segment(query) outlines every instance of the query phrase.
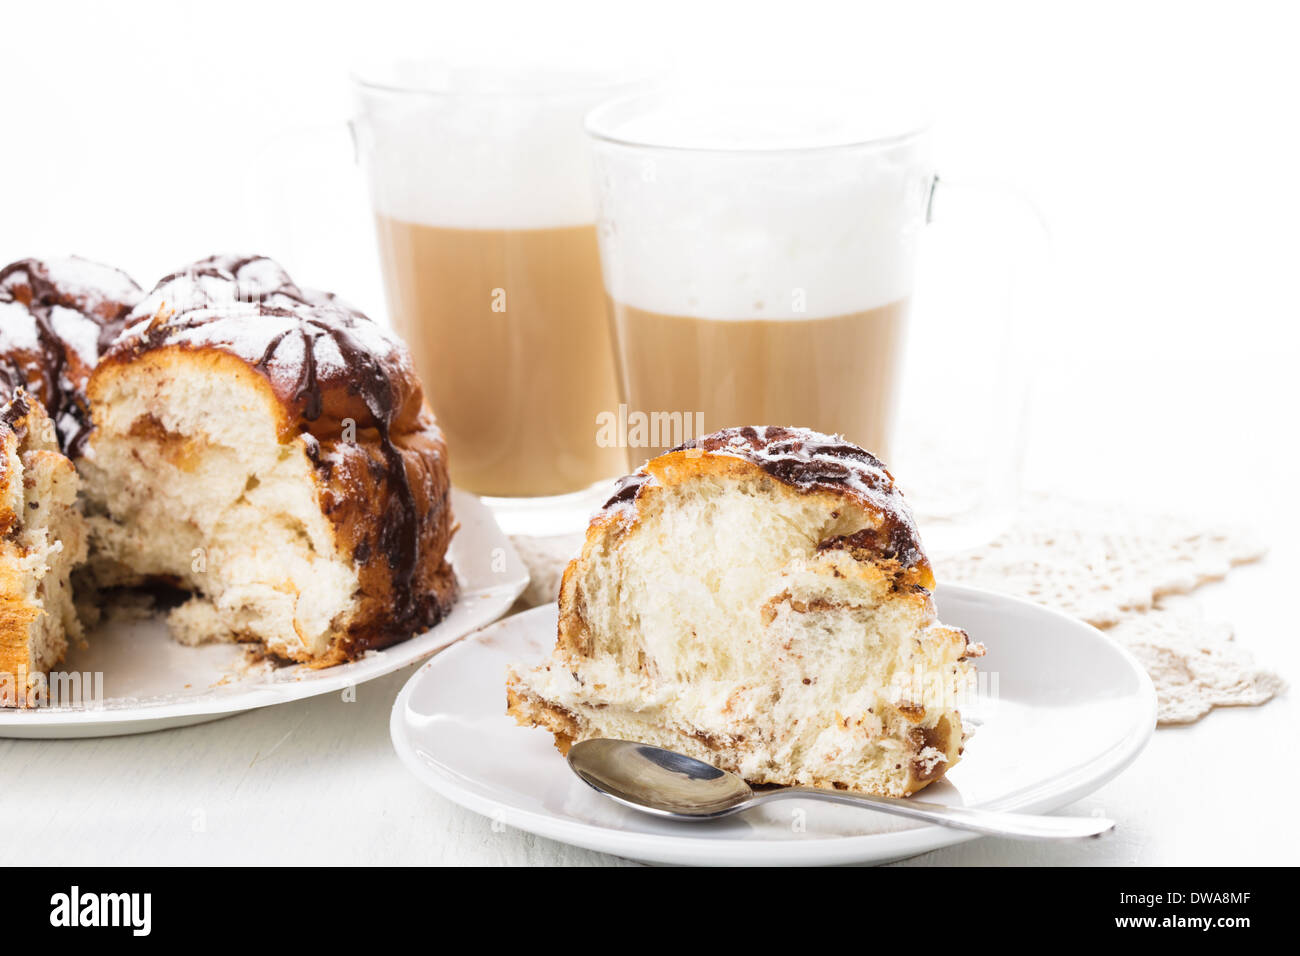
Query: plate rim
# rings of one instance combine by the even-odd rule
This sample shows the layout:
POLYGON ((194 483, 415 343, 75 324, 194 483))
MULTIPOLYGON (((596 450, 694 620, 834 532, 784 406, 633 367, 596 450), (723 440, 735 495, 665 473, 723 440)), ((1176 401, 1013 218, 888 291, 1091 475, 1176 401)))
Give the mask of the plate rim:
MULTIPOLYGON (((554 601, 496 621, 425 662, 407 681, 395 699, 390 715, 390 737, 400 760, 417 779, 445 798, 480 815, 505 814, 507 825, 544 837, 599 852, 659 863, 710 863, 726 865, 797 865, 892 861, 975 839, 980 836, 931 824, 878 833, 796 840, 733 839, 631 832, 506 805, 463 787, 450 772, 442 773, 418 759, 405 718, 407 704, 416 687, 431 671, 518 620, 557 612, 554 601)), ((1051 779, 1066 781, 1064 786, 1040 795, 1016 799, 1016 794, 983 805, 1024 812, 1045 812, 1063 807, 1102 787, 1133 763, 1150 740, 1156 726, 1157 698, 1150 677, 1131 652, 1098 628, 1061 611, 1013 595, 959 584, 941 584, 936 591, 1015 605, 1088 630, 1121 659, 1138 680, 1142 719, 1102 754, 1051 779)))
MULTIPOLYGON (((478 587, 459 594, 445 618, 433 627, 409 639, 324 672, 324 676, 311 680, 253 684, 247 690, 200 694, 180 700, 143 701, 135 705, 116 708, 0 708, 0 739, 37 738, 41 731, 64 731, 66 736, 75 736, 78 730, 97 732, 105 728, 130 728, 137 725, 142 732, 152 724, 174 726, 177 719, 219 718, 278 704, 293 702, 363 684, 418 662, 499 621, 528 586, 529 574, 508 535, 501 529, 488 506, 472 493, 452 488, 453 514, 462 528, 471 513, 475 524, 482 523, 486 530, 484 547, 504 549, 509 565, 519 569, 514 576, 487 587, 478 587), (486 620, 458 632, 451 630, 425 647, 416 643, 443 628, 464 601, 490 599, 501 606, 486 620), (360 673, 347 669, 351 664, 380 662, 360 673)), ((461 574, 457 572, 458 583, 464 584, 461 574)))

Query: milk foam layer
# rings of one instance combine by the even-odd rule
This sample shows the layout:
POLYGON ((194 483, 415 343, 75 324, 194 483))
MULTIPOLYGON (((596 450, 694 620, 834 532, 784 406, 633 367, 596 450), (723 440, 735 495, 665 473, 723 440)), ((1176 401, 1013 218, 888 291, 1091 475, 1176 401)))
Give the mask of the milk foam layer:
POLYGON ((810 149, 895 140, 916 132, 926 124, 924 110, 896 97, 864 109, 863 100, 868 94, 827 96, 770 90, 739 95, 725 92, 702 95, 677 91, 612 102, 592 114, 589 127, 595 135, 636 145, 703 150, 765 150, 810 149))
POLYGON ((398 89, 359 84, 358 147, 369 172, 373 206, 379 215, 423 225, 467 229, 536 229, 591 224, 595 219, 590 153, 582 128, 584 115, 599 103, 640 88, 642 84, 618 75, 588 71, 452 71, 437 76, 399 77, 396 82, 412 85, 398 89))
POLYGON ((775 105, 763 113, 750 108, 722 110, 713 121, 702 108, 661 103, 618 117, 619 105, 597 111, 592 117, 600 212, 600 237, 606 289, 615 301, 651 312, 711 319, 774 319, 822 318, 866 311, 902 300, 911 293, 917 245, 932 179, 923 135, 909 133, 870 143, 861 138, 865 130, 883 126, 836 122, 827 112, 804 114, 775 105))

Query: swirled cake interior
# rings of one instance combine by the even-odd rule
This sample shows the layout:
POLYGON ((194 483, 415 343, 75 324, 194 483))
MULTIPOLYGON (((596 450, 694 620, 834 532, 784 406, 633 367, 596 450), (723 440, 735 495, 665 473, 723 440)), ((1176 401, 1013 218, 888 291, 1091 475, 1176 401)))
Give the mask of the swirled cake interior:
POLYGON ((272 654, 292 660, 309 660, 325 653, 333 635, 345 625, 359 579, 350 555, 337 546, 333 528, 316 499, 313 467, 299 441, 283 441, 277 436, 270 392, 256 388, 253 374, 237 362, 180 355, 169 362, 136 363, 129 375, 114 375, 97 396, 98 423, 91 454, 81 462, 94 550, 90 569, 99 587, 130 586, 162 578, 190 592, 190 598, 168 614, 172 634, 185 643, 233 639, 262 642, 272 654))
MULTIPOLYGON (((785 482, 753 453, 742 433, 741 444, 704 440, 716 450, 680 449, 651 462, 626 487, 636 489, 594 521, 582 554, 568 569, 561 592, 559 635, 553 658, 539 667, 511 673, 508 690, 511 711, 520 722, 550 729, 562 750, 580 738, 603 737, 638 740, 681 751, 738 772, 753 783, 802 784, 897 794, 911 793, 941 776, 960 756, 964 734, 955 702, 973 672, 967 658, 982 652, 961 630, 938 623, 927 585, 933 582, 918 548, 901 547, 887 519, 908 516, 866 507, 854 492, 831 481, 785 482)), ((767 453, 769 431, 749 430, 767 453)), ((812 457, 806 443, 786 457, 812 457)), ((901 498, 890 488, 889 506, 901 507, 901 498)))

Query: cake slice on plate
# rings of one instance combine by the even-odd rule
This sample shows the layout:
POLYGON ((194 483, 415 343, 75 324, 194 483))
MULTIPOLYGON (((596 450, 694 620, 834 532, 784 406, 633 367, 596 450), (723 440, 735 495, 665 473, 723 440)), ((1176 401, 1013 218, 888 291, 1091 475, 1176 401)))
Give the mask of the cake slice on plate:
POLYGON ((812 785, 895 795, 912 794, 940 777, 961 757, 964 734, 956 703, 974 676, 970 659, 984 653, 962 630, 939 623, 931 596, 935 582, 909 510, 886 468, 869 453, 838 438, 795 428, 749 427, 724 430, 657 457, 626 479, 591 524, 581 554, 568 566, 560 588, 558 640, 552 658, 535 669, 510 671, 507 690, 509 712, 522 724, 546 728, 562 751, 578 740, 601 737, 637 740, 682 752, 740 774, 753 784, 812 785))

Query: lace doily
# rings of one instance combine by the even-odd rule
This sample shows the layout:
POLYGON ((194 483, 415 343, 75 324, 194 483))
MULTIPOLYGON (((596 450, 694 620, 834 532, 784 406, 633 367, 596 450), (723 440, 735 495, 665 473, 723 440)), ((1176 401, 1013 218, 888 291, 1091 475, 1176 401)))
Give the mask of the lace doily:
POLYGON ((1124 507, 1036 496, 1029 498, 1008 529, 988 545, 966 552, 934 557, 937 578, 1008 593, 1065 611, 1102 629, 1130 648, 1151 676, 1159 699, 1158 720, 1162 725, 1194 722, 1215 707, 1264 703, 1286 686, 1279 676, 1256 665, 1249 653, 1235 645, 1231 624, 1209 619, 1196 601, 1185 596, 1204 583, 1226 576, 1233 566, 1260 559, 1268 548, 1251 534, 1231 527, 1210 528, 1179 517, 1150 515, 1124 507))
POLYGON ((1144 666, 1156 687, 1159 700, 1158 719, 1161 724, 1193 723, 1216 706, 1262 705, 1286 686, 1279 676, 1256 665, 1250 654, 1235 645, 1231 624, 1208 618, 1198 602, 1188 597, 1164 597, 1148 612, 1129 615, 1107 631, 1127 646, 1144 666))
POLYGON ((1029 498, 1004 534, 985 546, 963 553, 932 555, 937 578, 1016 595, 1051 606, 1103 628, 1118 623, 1131 612, 1150 610, 1161 595, 1188 593, 1205 582, 1224 577, 1232 566, 1261 558, 1268 548, 1248 533, 1222 528, 1208 528, 1179 517, 1147 515, 1124 507, 1036 496, 1029 498))
POLYGON ((512 542, 530 574, 529 584, 518 600, 519 610, 542 605, 557 600, 561 576, 569 561, 580 552, 585 536, 583 532, 551 537, 512 536, 512 542))
MULTIPOLYGON (((1277 674, 1260 667, 1233 640, 1232 625, 1207 618, 1197 601, 1185 596, 1206 582, 1224 577, 1233 566, 1259 559, 1267 549, 1256 537, 1232 528, 1209 528, 1185 519, 1150 515, 1120 505, 1103 505, 1038 496, 1029 498, 1005 532, 987 545, 966 552, 932 555, 936 578, 1015 595, 1056 608, 1097 626, 1130 648, 1149 673, 1157 692, 1161 725, 1193 722, 1217 706, 1263 704, 1286 686, 1277 674)), ((552 538, 515 537, 514 542, 533 577, 520 605, 528 608, 555 600, 565 564, 581 549, 582 533, 552 538)))

